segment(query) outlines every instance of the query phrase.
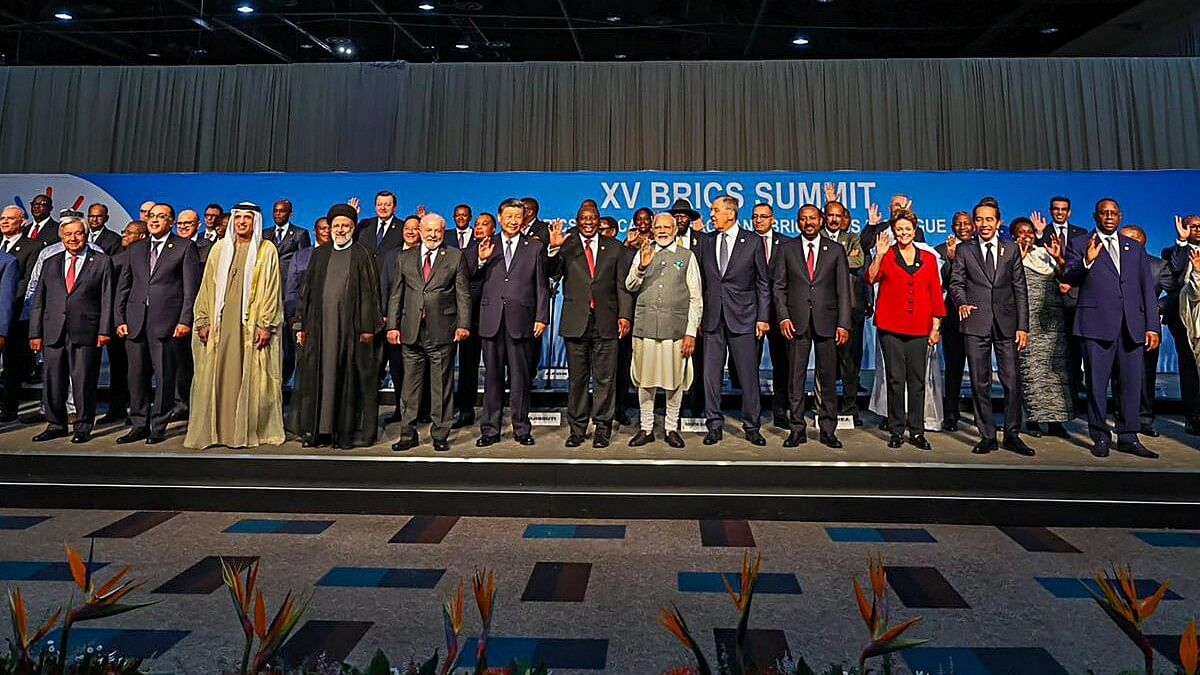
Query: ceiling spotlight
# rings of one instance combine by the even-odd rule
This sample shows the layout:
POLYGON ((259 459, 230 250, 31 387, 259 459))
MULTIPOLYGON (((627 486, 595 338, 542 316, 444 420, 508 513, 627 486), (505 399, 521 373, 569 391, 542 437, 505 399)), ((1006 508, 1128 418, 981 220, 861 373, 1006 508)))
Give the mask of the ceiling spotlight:
POLYGON ((627 59, 627 55, 623 53, 619 53, 614 55, 614 58, 618 60, 623 60, 627 59))
POLYGON ((816 1, 820 4, 828 4, 832 2, 834 1, 832 0, 818 0, 816 1))
POLYGON ((798 46, 805 46, 809 44, 810 40, 804 37, 797 37, 792 40, 792 44, 798 46))
POLYGON ((147 56, 151 58, 158 58, 162 55, 158 52, 152 52, 147 52, 147 56))
POLYGON ((417 8, 423 11, 429 12, 435 10, 436 6, 429 2, 424 2, 417 5, 417 8))
POLYGON ((463 42, 459 42, 454 45, 456 49, 462 50, 466 50, 470 48, 470 44, 463 42))
POLYGON ((606 17, 606 21, 613 23, 617 23, 621 21, 622 17, 614 15, 606 17))
POLYGON ((59 11, 54 14, 54 18, 64 21, 68 21, 73 19, 73 15, 66 11, 59 11))
POLYGON ((236 6, 236 11, 243 14, 250 14, 255 11, 254 7, 248 3, 243 3, 236 6))
POLYGON ((1046 35, 1051 35, 1057 33, 1060 29, 1052 25, 1041 28, 1040 33, 1046 35))
POLYGON ((339 58, 346 59, 353 57, 356 50, 353 42, 350 38, 342 36, 335 36, 326 39, 326 43, 332 47, 332 53, 339 58))

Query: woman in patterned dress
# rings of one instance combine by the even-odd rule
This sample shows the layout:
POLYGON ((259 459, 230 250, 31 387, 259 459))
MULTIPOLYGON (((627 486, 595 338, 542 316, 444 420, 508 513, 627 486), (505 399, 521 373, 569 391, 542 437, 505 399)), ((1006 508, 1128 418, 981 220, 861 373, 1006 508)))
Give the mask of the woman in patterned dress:
POLYGON ((1072 417, 1070 392, 1067 371, 1067 343, 1070 327, 1066 325, 1063 296, 1059 288, 1058 276, 1065 262, 1062 243, 1054 236, 1045 248, 1035 245, 1036 235, 1034 224, 1028 218, 1018 218, 1012 223, 1013 232, 1021 254, 1025 272, 1030 326, 1027 348, 1019 353, 1019 367, 1027 429, 1040 433, 1040 424, 1047 423, 1047 433, 1063 437, 1067 435, 1064 424, 1072 417))

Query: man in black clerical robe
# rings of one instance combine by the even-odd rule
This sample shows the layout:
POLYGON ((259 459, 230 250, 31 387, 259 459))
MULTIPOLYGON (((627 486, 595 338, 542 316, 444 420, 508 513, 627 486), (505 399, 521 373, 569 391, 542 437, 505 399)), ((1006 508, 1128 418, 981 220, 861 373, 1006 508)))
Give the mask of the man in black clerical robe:
POLYGON ((332 245, 319 247, 312 253, 297 309, 297 378, 294 396, 294 431, 299 434, 305 448, 330 444, 340 448, 369 446, 375 442, 378 430, 378 377, 375 335, 383 323, 378 301, 379 278, 373 252, 352 238, 356 213, 352 207, 342 204, 331 207, 328 214, 333 240, 332 245))

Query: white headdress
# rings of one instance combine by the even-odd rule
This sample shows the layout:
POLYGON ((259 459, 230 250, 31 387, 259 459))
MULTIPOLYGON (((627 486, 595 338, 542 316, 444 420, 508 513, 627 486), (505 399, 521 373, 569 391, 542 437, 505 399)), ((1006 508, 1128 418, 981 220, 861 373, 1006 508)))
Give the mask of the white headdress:
POLYGON ((260 207, 250 202, 241 202, 232 207, 230 218, 231 222, 220 244, 222 246, 218 260, 218 267, 214 319, 220 321, 228 285, 229 277, 228 270, 232 263, 236 248, 236 227, 233 222, 240 211, 252 215, 254 220, 250 246, 246 256, 243 278, 242 303, 242 324, 246 322, 249 309, 249 301, 257 253, 262 240, 262 216, 260 207))

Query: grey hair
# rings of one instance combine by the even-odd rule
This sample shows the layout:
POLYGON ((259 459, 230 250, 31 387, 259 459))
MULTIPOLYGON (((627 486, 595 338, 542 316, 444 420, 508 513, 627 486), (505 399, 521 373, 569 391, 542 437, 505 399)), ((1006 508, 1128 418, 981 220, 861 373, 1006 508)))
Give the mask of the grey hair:
POLYGON ((21 214, 22 218, 28 217, 25 209, 17 205, 13 204, 8 204, 3 207, 0 212, 11 209, 16 210, 21 214))
POLYGON ((66 216, 61 216, 59 223, 59 233, 61 234, 67 225, 74 223, 82 224, 84 227, 86 233, 87 227, 82 218, 74 215, 68 215, 66 216))

